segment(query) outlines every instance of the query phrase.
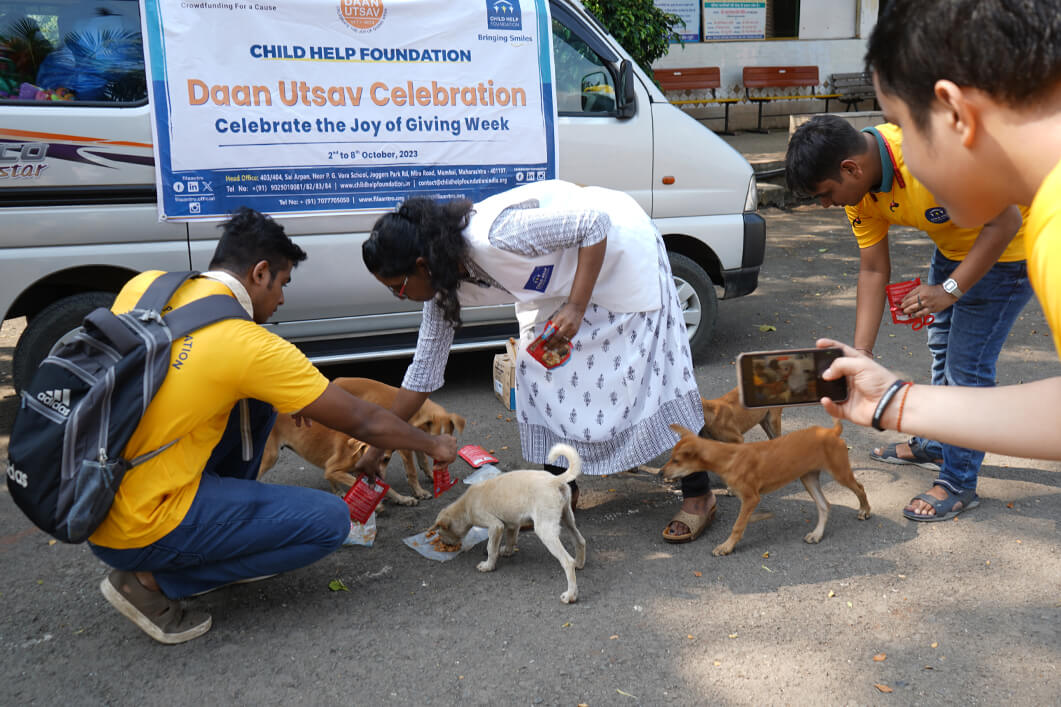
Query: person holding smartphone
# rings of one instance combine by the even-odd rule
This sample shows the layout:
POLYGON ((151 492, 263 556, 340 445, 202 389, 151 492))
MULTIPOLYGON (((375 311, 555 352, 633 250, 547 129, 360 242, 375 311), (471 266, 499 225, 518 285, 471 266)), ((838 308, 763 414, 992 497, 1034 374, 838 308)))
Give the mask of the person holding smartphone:
MULTIPOLYGON (((908 293, 902 303, 903 311, 916 319, 932 314, 934 321, 927 326, 927 343, 932 356, 931 379, 934 385, 994 386, 997 358, 1014 322, 1032 295, 1025 259, 1021 212, 1012 204, 1002 204, 982 228, 957 226, 935 195, 912 174, 904 158, 902 129, 886 123, 859 131, 839 116, 819 115, 802 125, 791 137, 786 157, 787 180, 793 191, 816 197, 823 206, 844 205, 860 250, 854 347, 871 358, 886 301, 885 288, 891 277, 888 234, 891 225, 911 226, 925 232, 936 245, 927 280, 908 293)), ((976 449, 946 444, 915 435, 906 442, 873 449, 871 458, 894 464, 911 464, 940 472, 931 489, 911 500, 903 511, 904 516, 915 521, 937 521, 949 518, 975 504, 977 480, 984 453, 976 449)))
MULTIPOLYGON (((874 73, 878 98, 887 119, 904 129, 906 154, 912 172, 935 194, 957 224, 979 224, 1012 203, 1030 203, 1024 229, 1029 278, 1049 324, 1057 351, 1061 354, 1061 42, 1061 17, 1053 0, 1012 3, 1001 0, 893 0, 880 17, 868 43, 867 64, 874 73)), ((851 395, 843 405, 823 398, 826 412, 865 425, 877 418, 877 426, 931 436, 954 445, 974 445, 989 452, 1061 461, 1061 438, 1056 431, 1056 421, 1061 418, 1061 377, 992 389, 901 385, 894 374, 845 346, 845 354, 825 374, 830 378, 847 377, 851 395)), ((818 346, 836 346, 838 342, 822 339, 818 346)))

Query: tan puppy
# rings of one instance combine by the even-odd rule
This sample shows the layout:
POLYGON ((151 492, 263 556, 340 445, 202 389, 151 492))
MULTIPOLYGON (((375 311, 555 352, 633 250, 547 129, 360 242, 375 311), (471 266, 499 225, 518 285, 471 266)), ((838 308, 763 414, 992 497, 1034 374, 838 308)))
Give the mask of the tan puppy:
MULTIPOLYGON (((344 493, 352 486, 356 479, 352 472, 367 448, 367 444, 318 423, 296 425, 292 416, 280 414, 277 419, 266 443, 258 475, 259 479, 276 464, 281 446, 287 446, 308 462, 324 469, 324 475, 335 492, 344 493)), ((414 498, 402 495, 389 488, 387 499, 402 505, 414 505, 419 502, 414 498)), ((386 467, 392 455, 387 451, 381 461, 380 474, 386 467)))
POLYGON ((757 425, 761 427, 769 439, 773 439, 781 435, 781 408, 759 408, 753 409, 745 408, 740 401, 739 388, 736 387, 721 397, 711 400, 701 398, 704 414, 705 427, 701 432, 701 436, 723 442, 739 443, 744 441, 744 434, 757 425))
POLYGON ((575 571, 584 567, 587 542, 577 528, 570 502, 571 491, 568 482, 576 479, 580 474, 581 461, 574 449, 568 445, 557 444, 550 450, 547 461, 551 463, 561 456, 569 460, 570 468, 559 476, 541 470, 524 470, 512 471, 472 486, 457 500, 439 513, 432 528, 447 545, 458 544, 473 526, 486 527, 489 532, 486 560, 476 566, 480 572, 494 571, 499 555, 508 556, 514 554, 521 525, 529 521, 546 548, 562 565, 567 579, 567 588, 560 598, 563 603, 575 603, 578 593, 575 571), (569 555, 559 538, 561 524, 570 531, 576 541, 576 559, 569 555))
POLYGON ((833 429, 817 426, 796 431, 768 441, 735 444, 704 439, 678 425, 670 425, 680 438, 662 472, 664 479, 674 480, 694 472, 708 469, 718 474, 741 500, 740 513, 728 539, 713 550, 715 556, 730 554, 742 536, 748 522, 762 495, 778 489, 799 478, 817 506, 819 523, 804 539, 807 543, 818 543, 822 537, 829 513, 829 504, 821 492, 819 476, 822 469, 829 471, 833 478, 853 491, 860 501, 859 520, 870 517, 870 508, 863 486, 855 479, 850 466, 846 444, 840 436, 842 427, 839 419, 833 429))
MULTIPOLYGON (((781 435, 781 408, 745 408, 740 400, 739 387, 736 387, 719 398, 708 400, 701 397, 705 426, 700 432, 701 437, 723 442, 742 443, 746 433, 758 424, 770 440, 781 435)), ((752 522, 772 517, 772 513, 765 511, 756 514, 751 518, 752 522)), ((730 496, 734 495, 729 488, 715 490, 716 494, 730 496)))
MULTIPOLYGON (((431 435, 447 434, 456 436, 463 432, 466 424, 465 418, 457 414, 448 412, 440 405, 428 399, 409 420, 409 424, 431 435)), ((333 383, 355 396, 389 409, 399 389, 381 382, 365 378, 336 378, 333 383)), ((414 497, 418 499, 433 497, 433 492, 424 489, 420 484, 418 476, 418 466, 429 483, 429 487, 433 487, 433 462, 429 462, 424 453, 407 450, 394 450, 401 456, 405 468, 406 478, 414 497)))

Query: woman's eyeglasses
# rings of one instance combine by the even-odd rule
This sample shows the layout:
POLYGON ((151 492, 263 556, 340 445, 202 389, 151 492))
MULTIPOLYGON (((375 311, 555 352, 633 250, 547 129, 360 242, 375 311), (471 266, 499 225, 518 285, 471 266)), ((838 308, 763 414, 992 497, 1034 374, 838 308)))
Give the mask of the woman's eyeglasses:
POLYGON ((392 291, 397 298, 402 299, 406 299, 405 291, 408 283, 409 275, 407 274, 404 279, 400 287, 394 286, 395 285, 388 286, 392 291))

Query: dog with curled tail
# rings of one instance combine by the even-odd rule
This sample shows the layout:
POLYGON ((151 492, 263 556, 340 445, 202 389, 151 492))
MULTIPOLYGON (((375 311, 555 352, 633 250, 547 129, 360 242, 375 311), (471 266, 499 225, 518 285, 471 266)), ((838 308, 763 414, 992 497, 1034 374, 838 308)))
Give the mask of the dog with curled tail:
POLYGON ((510 556, 514 553, 521 526, 529 522, 533 523, 533 530, 546 548, 561 564, 567 580, 567 588, 560 597, 565 604, 577 601, 578 593, 575 571, 584 567, 587 543, 576 526, 571 505, 571 491, 568 483, 580 475, 581 461, 576 451, 570 445, 556 444, 550 450, 547 460, 550 464, 562 456, 568 460, 569 469, 559 476, 543 470, 521 470, 511 471, 472 486, 456 501, 442 510, 431 527, 447 545, 456 545, 474 525, 488 529, 487 558, 476 566, 480 572, 494 571, 499 556, 510 556), (576 545, 576 555, 573 559, 560 541, 561 525, 573 535, 576 545))

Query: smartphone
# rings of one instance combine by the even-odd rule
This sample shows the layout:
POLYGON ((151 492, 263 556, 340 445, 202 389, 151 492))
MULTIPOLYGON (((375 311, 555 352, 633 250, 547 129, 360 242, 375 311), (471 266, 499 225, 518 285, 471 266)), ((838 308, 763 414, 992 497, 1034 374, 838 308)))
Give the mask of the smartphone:
POLYGON ((821 398, 826 396, 837 402, 846 401, 848 394, 846 377, 835 380, 823 380, 822 374, 834 360, 844 355, 840 348, 810 348, 800 349, 741 353, 737 360, 738 386, 742 404, 747 408, 777 407, 818 404, 821 398))

